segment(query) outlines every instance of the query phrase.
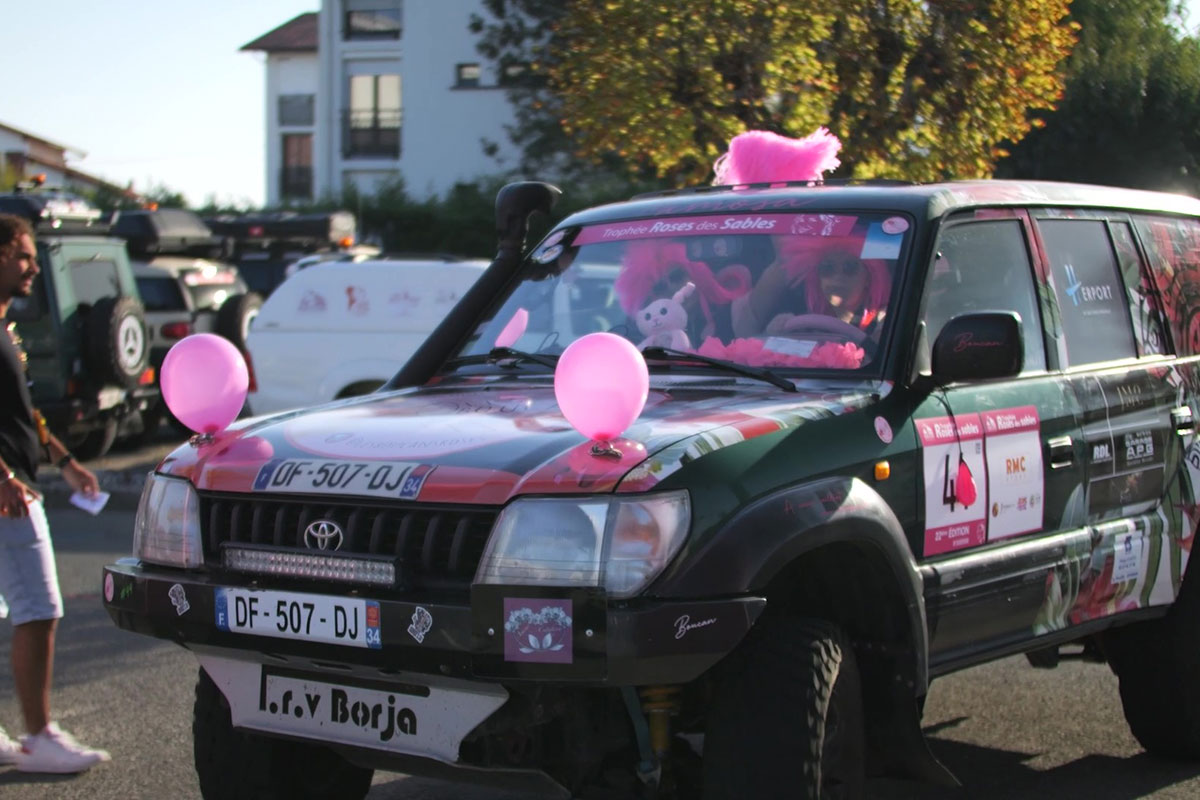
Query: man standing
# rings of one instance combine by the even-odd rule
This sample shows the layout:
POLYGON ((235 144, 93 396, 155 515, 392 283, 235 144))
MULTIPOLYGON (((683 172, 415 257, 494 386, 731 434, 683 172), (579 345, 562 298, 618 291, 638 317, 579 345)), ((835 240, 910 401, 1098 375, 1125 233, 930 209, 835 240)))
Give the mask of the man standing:
MULTIPOLYGON (((28 733, 18 746, 0 727, 0 765, 15 764, 22 772, 77 773, 110 758, 107 752, 82 746, 50 719, 50 692, 56 627, 63 608, 49 528, 39 493, 33 488, 41 450, 61 469, 64 480, 75 490, 91 496, 98 492, 98 480, 47 430, 33 406, 24 370, 24 356, 13 328, 6 326, 8 335, 0 335, 0 593, 8 602, 13 626, 12 663, 15 688, 28 733)), ((0 213, 0 323, 14 298, 29 296, 39 271, 32 227, 21 217, 0 213)))

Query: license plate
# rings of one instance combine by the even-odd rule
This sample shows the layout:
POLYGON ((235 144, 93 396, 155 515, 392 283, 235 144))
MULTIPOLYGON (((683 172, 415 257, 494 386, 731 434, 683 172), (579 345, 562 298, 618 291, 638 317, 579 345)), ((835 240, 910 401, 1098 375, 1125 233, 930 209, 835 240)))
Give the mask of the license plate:
POLYGON ((417 498, 426 479, 433 469, 433 465, 405 462, 355 462, 331 460, 273 459, 260 468, 253 486, 254 491, 315 494, 345 494, 375 496, 409 500, 417 498))
POLYGON ((400 674, 393 680, 356 681, 296 672, 286 669, 200 653, 201 664, 229 701, 233 725, 325 743, 336 742, 364 748, 429 757, 448 763, 457 762, 462 740, 506 702, 509 693, 500 685, 430 675, 400 674))
POLYGON ((214 601, 217 628, 230 632, 376 649, 381 647, 380 609, 378 602, 359 599, 277 591, 256 591, 234 588, 217 588, 214 601))

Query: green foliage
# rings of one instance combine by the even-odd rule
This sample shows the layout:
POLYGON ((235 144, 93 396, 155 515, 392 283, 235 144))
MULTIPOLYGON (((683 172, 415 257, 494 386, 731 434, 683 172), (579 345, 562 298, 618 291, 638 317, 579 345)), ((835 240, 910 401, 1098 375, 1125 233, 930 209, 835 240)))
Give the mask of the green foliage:
POLYGON ((477 20, 482 54, 501 63, 528 63, 540 81, 533 89, 509 92, 519 111, 514 141, 524 147, 527 163, 560 164, 565 153, 599 169, 619 161, 636 175, 655 174, 673 183, 702 181, 732 135, 752 127, 797 136, 825 124, 844 141, 840 174, 861 177, 933 178, 988 175, 1005 142, 1019 140, 1031 127, 1030 111, 1052 108, 1062 92, 1060 66, 1074 43, 1074 24, 1067 19, 1068 0, 971 0, 840 0, 832 4, 806 0, 769 4, 753 0, 678 0, 668 3, 639 0, 487 0, 490 21, 477 20))
POLYGON ((1200 197, 1200 41, 1193 37, 1181 37, 1178 27, 1179 4, 1170 0, 1075 0, 1070 11, 1081 27, 1080 41, 1068 63, 1068 79, 1063 101, 1055 112, 1040 115, 1045 126, 1026 137, 997 168, 1000 176, 1073 181, 1186 192, 1200 197))

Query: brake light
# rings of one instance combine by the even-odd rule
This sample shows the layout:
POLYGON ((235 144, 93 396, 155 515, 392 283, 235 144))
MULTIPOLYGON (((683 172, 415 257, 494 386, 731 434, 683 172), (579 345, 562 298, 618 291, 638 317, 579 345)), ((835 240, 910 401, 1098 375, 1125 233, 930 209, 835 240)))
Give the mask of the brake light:
POLYGON ((257 384, 251 356, 248 350, 242 348, 241 352, 244 358, 247 369, 248 377, 248 385, 247 392, 252 393, 257 392, 257 384))
POLYGON ((182 339, 192 333, 191 324, 186 322, 174 322, 165 324, 161 327, 160 331, 162 336, 169 339, 182 339))
POLYGON ((152 367, 147 367, 141 374, 138 381, 139 385, 145 386, 148 385, 153 385, 155 381, 156 375, 155 369, 152 367))

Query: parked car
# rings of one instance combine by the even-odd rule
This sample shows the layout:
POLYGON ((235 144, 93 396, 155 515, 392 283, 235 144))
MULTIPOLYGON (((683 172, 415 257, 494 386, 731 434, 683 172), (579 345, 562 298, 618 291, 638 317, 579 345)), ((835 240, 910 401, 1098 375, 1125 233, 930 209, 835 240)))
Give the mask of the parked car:
POLYGON ((925 743, 920 714, 931 681, 959 669, 1023 652, 1039 667, 1055 666, 1064 648, 1114 669, 1131 732, 1151 754, 1200 760, 1200 694, 1193 689, 1200 641, 1200 571, 1189 566, 1200 513, 1200 201, 1184 196, 1069 184, 992 180, 918 184, 870 182, 713 187, 637 198, 571 214, 529 251, 523 246, 530 213, 549 211, 558 191, 542 183, 510 184, 497 197, 498 256, 392 379, 374 395, 242 422, 207 443, 177 448, 149 477, 135 524, 134 557, 104 567, 104 603, 118 626, 188 646, 200 663, 193 722, 195 768, 205 797, 298 787, 364 797, 376 767, 572 797, 672 798, 863 797, 865 773, 953 783, 925 743), (780 313, 739 334, 748 300, 779 301, 780 313), (616 266, 609 292, 571 290, 588 270, 616 266), (570 328, 533 323, 556 297, 571 301, 570 328), (775 293, 750 294, 774 267, 775 293))
POLYGON ((263 414, 372 392, 389 379, 486 268, 486 260, 372 260, 360 262, 326 262, 307 268, 285 281, 264 303, 246 342, 255 381, 247 402, 253 414, 263 414))
POLYGON ((229 259, 235 262, 251 289, 264 297, 268 296, 286 279, 288 266, 305 256, 353 252, 356 248, 357 223, 354 215, 346 211, 316 212, 272 211, 241 214, 223 214, 205 218, 205 223, 229 245, 229 259))
POLYGON ((285 266, 284 273, 284 281, 303 269, 330 261, 349 262, 355 263, 384 257, 378 247, 356 245, 344 250, 337 250, 314 253, 300 257, 285 266))
POLYGON ((144 412, 161 401, 153 366, 149 363, 148 330, 132 270, 123 241, 110 236, 110 228, 100 220, 102 214, 82 199, 59 190, 0 195, 0 211, 25 216, 35 225, 41 273, 29 298, 15 298, 5 319, 16 324, 27 355, 32 398, 50 426, 79 459, 94 459, 106 453, 117 438, 139 436, 144 429, 144 412))

